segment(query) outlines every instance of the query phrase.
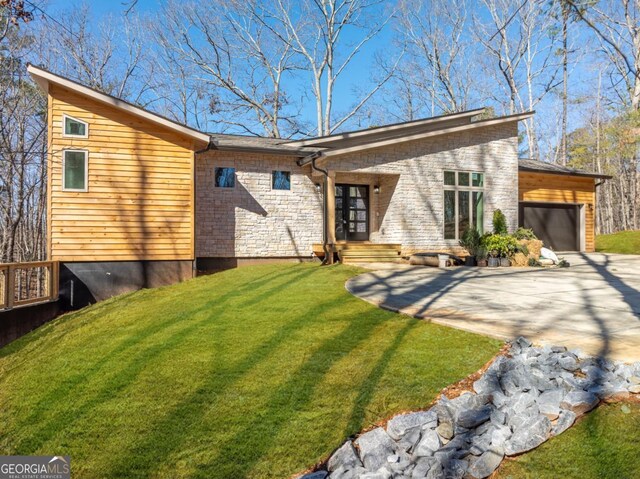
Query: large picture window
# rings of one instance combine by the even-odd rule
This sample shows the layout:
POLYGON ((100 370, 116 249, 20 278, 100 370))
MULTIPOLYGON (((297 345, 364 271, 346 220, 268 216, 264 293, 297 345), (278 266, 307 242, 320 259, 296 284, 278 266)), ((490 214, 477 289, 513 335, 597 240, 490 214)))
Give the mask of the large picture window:
POLYGON ((444 171, 444 239, 459 240, 467 228, 474 227, 482 234, 484 219, 484 174, 479 172, 455 171, 444 171))
POLYGON ((65 150, 63 156, 63 190, 68 191, 87 191, 88 161, 88 155, 87 151, 81 150, 65 150))

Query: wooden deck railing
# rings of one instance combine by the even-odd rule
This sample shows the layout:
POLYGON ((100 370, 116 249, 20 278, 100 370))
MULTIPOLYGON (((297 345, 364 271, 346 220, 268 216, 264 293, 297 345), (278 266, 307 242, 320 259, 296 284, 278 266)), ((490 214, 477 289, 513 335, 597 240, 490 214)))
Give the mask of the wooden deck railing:
POLYGON ((0 310, 6 310, 21 306, 54 300, 58 298, 59 270, 59 263, 55 261, 42 261, 40 262, 16 263, 0 264, 0 310))

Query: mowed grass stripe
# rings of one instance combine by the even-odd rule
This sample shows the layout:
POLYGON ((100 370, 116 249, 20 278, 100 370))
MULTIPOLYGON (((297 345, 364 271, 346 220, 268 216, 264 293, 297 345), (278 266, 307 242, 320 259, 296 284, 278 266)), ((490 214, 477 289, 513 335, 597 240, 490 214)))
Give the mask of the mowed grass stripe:
POLYGON ((476 370, 497 352, 501 342, 380 310, 349 295, 344 288, 345 281, 361 270, 344 266, 322 267, 315 265, 270 265, 239 269, 199 278, 178 285, 124 295, 62 317, 0 350, 0 453, 5 454, 70 454, 75 477, 133 477, 282 478, 310 466, 327 455, 348 436, 398 411, 425 407, 442 388, 476 370))

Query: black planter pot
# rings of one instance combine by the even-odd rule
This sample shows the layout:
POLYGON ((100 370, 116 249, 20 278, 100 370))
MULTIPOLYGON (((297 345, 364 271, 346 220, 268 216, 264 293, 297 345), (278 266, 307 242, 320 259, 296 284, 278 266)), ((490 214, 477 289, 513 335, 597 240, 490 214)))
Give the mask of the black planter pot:
POLYGON ((475 256, 467 256, 465 259, 465 266, 477 266, 477 262, 475 256))
POLYGON ((493 267, 493 268, 501 266, 500 265, 500 259, 498 258, 489 257, 488 260, 488 267, 493 267))

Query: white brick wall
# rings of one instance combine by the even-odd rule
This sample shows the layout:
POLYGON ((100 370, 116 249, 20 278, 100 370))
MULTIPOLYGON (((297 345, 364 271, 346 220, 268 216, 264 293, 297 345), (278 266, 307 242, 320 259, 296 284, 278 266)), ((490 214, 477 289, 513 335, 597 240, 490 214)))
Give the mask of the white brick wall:
POLYGON ((444 240, 443 229, 443 171, 448 170, 469 170, 485 172, 485 232, 490 230, 493 211, 499 207, 506 216, 510 229, 517 227, 518 203, 517 135, 517 123, 509 124, 485 128, 478 130, 454 134, 372 150, 355 153, 335 159, 329 166, 343 171, 366 172, 377 176, 381 189, 379 204, 377 231, 372 229, 371 240, 377 242, 402 243, 404 253, 422 250, 454 250, 459 246, 456 240, 444 240))
POLYGON ((209 151, 198 155, 196 162, 196 257, 274 257, 291 256, 310 257, 313 243, 320 242, 322 237, 322 211, 321 194, 317 193, 308 168, 299 168, 294 157, 271 155, 209 151), (236 184, 234 189, 215 188, 214 181, 215 167, 236 167, 236 184), (271 176, 273 170, 291 171, 291 191, 271 190, 271 176))
MULTIPOLYGON (((371 213, 370 220, 371 240, 375 242, 402 243, 404 253, 421 250, 456 250, 458 241, 443 239, 443 170, 469 170, 485 172, 485 230, 489 232, 494 208, 502 209, 512 230, 517 226, 518 205, 517 126, 516 122, 350 154, 326 161, 325 166, 336 171, 336 182, 381 185, 381 193, 375 196, 371 190, 371 213)), ((310 165, 302 169, 295 164, 295 159, 281 156, 210 151, 198 156, 196 171, 196 251, 197 257, 229 257, 310 256, 312 243, 320 243, 322 236, 322 203, 313 183, 321 178, 311 176, 310 165), (237 170, 236 188, 232 190, 214 188, 214 166, 234 166, 237 170), (271 191, 271 170, 292 170, 292 191, 271 191)))

